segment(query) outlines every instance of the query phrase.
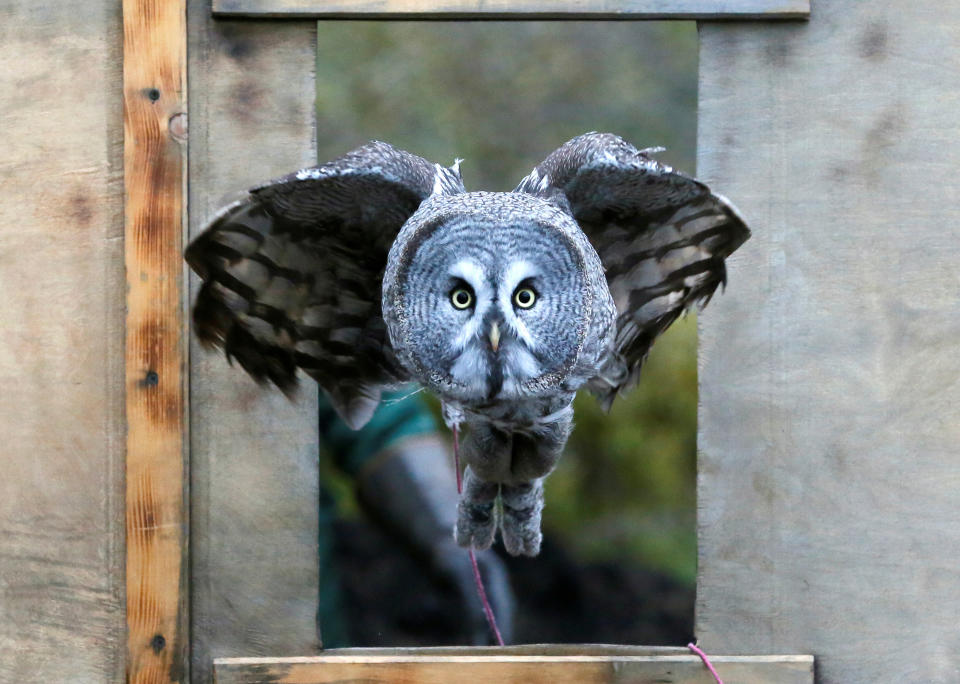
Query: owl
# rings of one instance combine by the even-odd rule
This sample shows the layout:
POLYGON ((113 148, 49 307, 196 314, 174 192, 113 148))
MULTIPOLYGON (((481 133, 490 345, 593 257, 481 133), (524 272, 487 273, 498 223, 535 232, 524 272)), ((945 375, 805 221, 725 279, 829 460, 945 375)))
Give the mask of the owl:
POLYGON ((203 342, 220 347, 255 379, 292 393, 299 369, 316 380, 346 424, 357 430, 370 419, 385 388, 415 380, 439 397, 447 425, 463 429, 464 482, 453 535, 461 546, 486 549, 499 531, 508 553, 533 556, 540 552, 544 478, 554 469, 573 426, 573 396, 583 387, 595 394, 605 407, 636 381, 653 341, 691 305, 704 305, 725 279, 725 259, 749 237, 749 230, 731 203, 696 180, 654 160, 659 148, 638 149, 613 134, 587 133, 557 148, 510 192, 466 192, 457 162, 448 168, 380 142, 370 142, 326 164, 302 170, 251 190, 245 198, 220 211, 186 251, 186 260, 203 281, 193 310, 194 330, 203 342))

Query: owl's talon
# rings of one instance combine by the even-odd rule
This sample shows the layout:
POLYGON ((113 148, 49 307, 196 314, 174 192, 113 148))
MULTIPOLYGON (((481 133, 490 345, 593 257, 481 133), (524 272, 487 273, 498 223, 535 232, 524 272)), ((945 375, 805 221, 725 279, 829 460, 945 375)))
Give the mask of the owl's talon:
POLYGON ((454 537, 457 544, 462 547, 483 550, 487 549, 492 545, 497 527, 497 519, 496 512, 493 502, 478 504, 461 501, 458 506, 458 519, 454 528, 454 537))
POLYGON ((539 552, 542 540, 541 521, 544 502, 542 480, 520 485, 504 486, 501 492, 503 514, 500 523, 501 532, 505 548, 512 555, 536 556, 539 552))
POLYGON ((503 517, 500 524, 503 543, 508 553, 515 556, 521 555, 530 556, 538 555, 542 539, 540 510, 534 509, 510 510, 505 507, 503 517))
POLYGON ((498 524, 498 511, 495 504, 500 488, 498 484, 485 481, 477 477, 469 465, 464 471, 463 486, 463 493, 457 508, 458 518, 454 528, 454 537, 457 544, 462 547, 483 550, 488 548, 492 545, 498 524))

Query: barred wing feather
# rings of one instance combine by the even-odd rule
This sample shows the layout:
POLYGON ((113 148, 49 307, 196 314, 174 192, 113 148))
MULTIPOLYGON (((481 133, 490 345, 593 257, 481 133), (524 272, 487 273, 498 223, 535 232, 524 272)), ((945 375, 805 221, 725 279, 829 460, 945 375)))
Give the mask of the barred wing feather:
POLYGON ((245 198, 223 209, 188 247, 185 259, 204 281, 193 310, 195 332, 205 344, 221 347, 258 382, 270 382, 289 395, 297 386, 297 367, 315 379, 330 397, 336 409, 351 427, 358 428, 368 421, 378 403, 382 387, 405 380, 407 376, 393 356, 381 310, 381 283, 389 249, 404 222, 432 192, 464 192, 459 173, 380 142, 368 143, 325 165, 302 170, 252 189, 245 198))
POLYGON ((613 134, 590 133, 573 139, 552 153, 521 182, 516 191, 540 195, 555 202, 557 192, 599 253, 619 314, 614 348, 596 377, 588 385, 608 408, 616 394, 636 381, 653 341, 687 309, 697 303, 703 307, 726 278, 725 259, 747 240, 751 232, 729 200, 711 192, 706 185, 659 162, 650 156, 661 149, 639 150, 613 134))

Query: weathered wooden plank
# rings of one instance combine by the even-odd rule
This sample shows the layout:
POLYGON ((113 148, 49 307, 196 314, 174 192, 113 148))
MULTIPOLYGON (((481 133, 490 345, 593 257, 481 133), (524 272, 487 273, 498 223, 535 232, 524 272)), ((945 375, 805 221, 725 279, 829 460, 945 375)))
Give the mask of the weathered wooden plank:
POLYGON ((703 24, 700 66, 699 175, 737 202, 753 228, 753 238, 731 259, 728 291, 700 317, 701 413, 700 420, 698 636, 708 649, 730 653, 808 652, 817 656, 818 682, 955 682, 960 680, 960 525, 956 524, 960 501, 960 382, 958 268, 960 249, 960 132, 957 105, 960 100, 960 3, 818 1, 813 19, 806 25, 703 24))
POLYGON ((182 249, 184 229, 184 148, 174 134, 182 123, 186 42, 185 3, 159 0, 123 0, 123 64, 125 216, 125 258, 127 275, 126 372, 127 456, 126 465, 127 682, 150 683, 181 681, 186 677, 184 657, 187 652, 186 601, 181 592, 182 573, 186 568, 186 507, 184 503, 184 372, 185 364, 182 249))
POLYGON ((124 399, 123 136, 120 92, 122 32, 119 4, 102 0, 73 4, 47 0, 10 0, 0 4, 0 174, 3 190, 0 212, 0 430, 0 682, 118 682, 124 677, 124 399))
MULTIPOLYGON (((192 632, 192 680, 209 682, 213 655, 272 655, 316 652, 318 491, 315 383, 305 378, 299 400, 293 404, 276 391, 256 386, 239 367, 231 367, 221 353, 202 349, 192 340, 191 356, 192 632)), ((212 21, 207 0, 191 0, 188 7, 191 127, 190 138, 190 228, 194 236, 228 195, 290 170, 315 163, 314 122, 315 23, 212 21)))
MULTIPOLYGON (((333 655, 305 658, 250 658, 218 659, 215 664, 215 681, 219 684, 317 684, 354 681, 391 683, 401 681, 422 684, 474 684, 510 682, 529 684, 605 684, 635 682, 661 682, 665 684, 708 684, 714 680, 699 658, 693 655, 581 655, 553 656, 517 655, 488 655, 485 648, 482 655, 413 655, 402 652, 390 655, 333 655)), ((718 656, 710 659, 726 684, 813 684, 813 658, 809 656, 718 656)), ((590 647, 580 647, 586 653, 590 647)))
POLYGON ((603 0, 599 2, 592 0, 213 0, 213 10, 215 14, 249 16, 318 18, 336 17, 457 19, 476 18, 538 18, 695 19, 806 19, 810 12, 810 0, 603 0))
POLYGON ((590 655, 595 656, 627 656, 690 655, 690 651, 687 647, 664 646, 642 646, 611 644, 566 644, 549 643, 545 644, 523 644, 503 646, 445 646, 423 647, 383 647, 328 649, 323 651, 324 656, 482 656, 549 656, 553 657, 590 655))

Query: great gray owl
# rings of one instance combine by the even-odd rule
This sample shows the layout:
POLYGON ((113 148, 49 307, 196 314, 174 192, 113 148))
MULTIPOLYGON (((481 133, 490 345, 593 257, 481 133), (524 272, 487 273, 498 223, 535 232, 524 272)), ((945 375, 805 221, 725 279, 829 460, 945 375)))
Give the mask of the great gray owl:
POLYGON ((303 170, 251 190, 246 198, 222 210, 185 252, 188 262, 204 281, 194 309, 195 330, 202 341, 220 346, 258 381, 271 381, 286 393, 294 389, 298 367, 318 382, 344 420, 356 430, 370 419, 384 387, 415 379, 440 396, 447 425, 466 426, 464 488, 454 535, 460 545, 489 548, 498 528, 509 553, 535 555, 539 550, 544 478, 553 470, 572 428, 572 399, 584 385, 606 405, 636 379, 653 341, 690 305, 706 302, 725 278, 724 260, 750 236, 733 206, 703 184, 654 160, 655 149, 639 150, 612 134, 589 133, 571 140, 549 155, 511 193, 465 192, 458 163, 449 169, 381 142, 372 142, 326 164, 303 170))

